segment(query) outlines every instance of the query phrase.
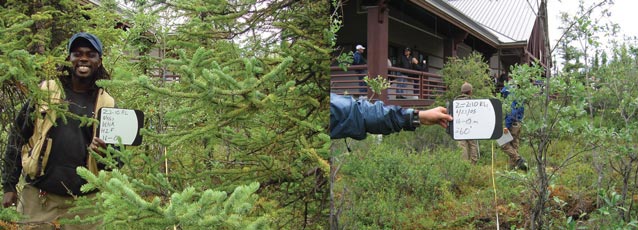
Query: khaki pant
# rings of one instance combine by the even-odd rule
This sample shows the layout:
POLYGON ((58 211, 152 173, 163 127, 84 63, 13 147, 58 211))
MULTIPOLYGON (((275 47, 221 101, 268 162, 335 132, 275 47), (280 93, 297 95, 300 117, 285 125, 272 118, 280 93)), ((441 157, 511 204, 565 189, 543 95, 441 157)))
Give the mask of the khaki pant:
POLYGON ((458 141, 459 146, 462 148, 462 158, 469 161, 473 164, 476 164, 478 160, 478 148, 477 141, 475 140, 465 140, 461 141, 458 141))
POLYGON ((501 147, 502 149, 509 157, 510 158, 509 163, 510 166, 516 166, 516 163, 519 158, 520 160, 520 156, 518 152, 519 145, 519 141, 521 128, 521 124, 518 122, 514 122, 509 130, 513 138, 512 142, 507 143, 501 147))
MULTIPOLYGON (((59 219, 73 219, 76 215, 83 217, 90 215, 90 211, 77 212, 69 213, 69 209, 74 207, 75 198, 70 196, 61 196, 49 193, 40 195, 40 189, 28 184, 21 190, 17 210, 27 218, 18 222, 19 229, 48 230, 58 229, 67 230, 78 230, 95 229, 99 224, 83 225, 59 225, 59 219)), ((95 193, 87 195, 88 196, 95 196, 95 193)))

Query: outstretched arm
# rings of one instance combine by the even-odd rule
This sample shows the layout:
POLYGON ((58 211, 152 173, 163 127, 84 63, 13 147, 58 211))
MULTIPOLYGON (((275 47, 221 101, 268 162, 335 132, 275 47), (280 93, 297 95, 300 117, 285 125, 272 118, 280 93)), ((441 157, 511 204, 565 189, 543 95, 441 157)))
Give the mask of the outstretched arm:
POLYGON ((447 127, 447 122, 451 121, 452 117, 448 115, 446 108, 438 107, 430 110, 420 111, 416 115, 413 109, 384 105, 382 102, 378 101, 373 104, 366 100, 357 101, 348 96, 344 96, 331 94, 330 103, 331 103, 330 126, 330 133, 331 139, 336 139, 348 137, 359 140, 365 139, 367 133, 378 134, 388 134, 405 130, 412 131, 416 129, 420 124, 427 125, 439 124, 443 127, 447 127))

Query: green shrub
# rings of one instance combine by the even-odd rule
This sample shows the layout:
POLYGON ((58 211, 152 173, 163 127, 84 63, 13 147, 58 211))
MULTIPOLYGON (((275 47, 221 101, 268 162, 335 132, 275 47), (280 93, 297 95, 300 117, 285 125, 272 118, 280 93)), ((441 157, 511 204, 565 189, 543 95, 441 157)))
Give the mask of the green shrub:
POLYGON ((445 93, 436 99, 436 105, 446 105, 446 102, 453 99, 460 94, 461 85, 466 82, 472 84, 473 88, 473 97, 478 98, 492 98, 495 87, 492 80, 488 74, 489 70, 489 67, 483 59, 483 56, 478 53, 474 52, 464 58, 451 57, 446 63, 441 71, 444 83, 448 89, 445 93))
POLYGON ((440 199, 454 199, 459 193, 460 184, 464 184, 469 176, 470 163, 459 161, 460 157, 456 152, 442 149, 428 152, 419 152, 398 148, 401 142, 385 140, 380 144, 376 144, 374 138, 368 138, 365 142, 373 142, 368 145, 373 147, 354 149, 351 154, 343 156, 342 175, 337 191, 347 191, 341 194, 347 201, 344 207, 342 219, 344 226, 351 226, 355 229, 421 229, 427 227, 423 224, 431 223, 428 214, 440 199))

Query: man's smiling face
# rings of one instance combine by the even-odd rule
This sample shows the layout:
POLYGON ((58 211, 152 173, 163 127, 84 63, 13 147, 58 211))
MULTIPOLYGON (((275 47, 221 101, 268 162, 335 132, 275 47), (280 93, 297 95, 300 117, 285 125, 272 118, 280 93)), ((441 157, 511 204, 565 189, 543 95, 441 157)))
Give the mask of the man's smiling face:
POLYGON ((79 39, 72 47, 69 56, 69 61, 71 62, 74 76, 83 78, 92 77, 101 66, 102 62, 101 58, 99 54, 92 46, 89 42, 83 39, 79 39))

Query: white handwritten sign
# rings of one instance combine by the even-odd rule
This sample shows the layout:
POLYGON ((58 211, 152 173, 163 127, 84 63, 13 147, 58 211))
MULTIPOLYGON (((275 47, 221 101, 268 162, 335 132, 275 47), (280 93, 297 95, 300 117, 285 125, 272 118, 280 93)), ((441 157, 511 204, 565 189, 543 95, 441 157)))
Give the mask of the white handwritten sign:
POLYGON ((496 99, 463 99, 451 101, 448 110, 454 119, 448 127, 448 133, 456 140, 496 139, 502 136, 502 109, 501 102, 496 99))
POLYGON ((138 110, 111 108, 101 108, 98 113, 98 117, 100 121, 99 125, 98 136, 108 144, 118 144, 118 138, 121 138, 122 144, 127 145, 137 145, 141 144, 142 137, 139 135, 139 131, 143 126, 143 113, 138 110))

